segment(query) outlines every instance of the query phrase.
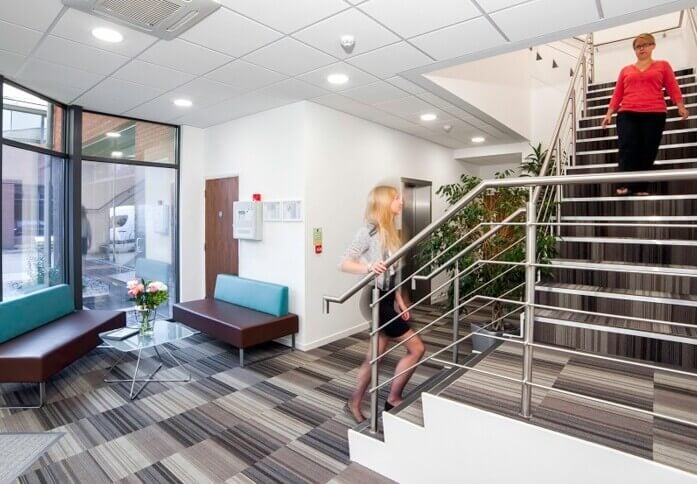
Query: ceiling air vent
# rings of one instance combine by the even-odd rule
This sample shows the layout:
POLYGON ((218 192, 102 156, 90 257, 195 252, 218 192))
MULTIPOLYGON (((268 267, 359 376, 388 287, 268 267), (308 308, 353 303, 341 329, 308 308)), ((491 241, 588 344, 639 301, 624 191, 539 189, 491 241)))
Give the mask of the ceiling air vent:
POLYGON ((215 11, 221 6, 217 0, 62 0, 65 5, 131 28, 142 31, 165 40, 170 40, 177 37, 215 11))

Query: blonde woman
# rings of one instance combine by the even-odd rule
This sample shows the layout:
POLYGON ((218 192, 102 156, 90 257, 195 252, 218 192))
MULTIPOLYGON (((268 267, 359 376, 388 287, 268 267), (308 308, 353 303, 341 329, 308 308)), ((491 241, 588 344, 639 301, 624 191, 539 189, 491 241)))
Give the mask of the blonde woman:
MULTIPOLYGON (((399 249, 401 242, 393 219, 402 211, 402 200, 398 191, 392 186, 377 186, 369 194, 366 210, 366 224, 359 229, 340 265, 342 271, 358 274, 372 273, 376 275, 381 297, 396 285, 397 273, 394 265, 387 267, 384 262, 388 257, 399 249)), ((395 318, 397 318, 379 332, 378 355, 382 354, 387 349, 389 341, 403 341, 415 334, 408 323, 409 319, 408 305, 398 289, 385 297, 379 304, 380 326, 395 318), (395 302, 402 314, 400 319, 394 307, 395 302)), ((356 388, 346 404, 357 424, 366 419, 361 410, 361 404, 370 381, 369 351, 359 370, 356 388)), ((395 370, 395 376, 421 360, 425 350, 423 342, 417 335, 404 344, 407 352, 398 363, 395 370)), ((385 406, 386 411, 401 403, 403 390, 412 374, 414 369, 394 379, 385 406)))
MULTIPOLYGON (((664 88, 677 108, 679 116, 684 120, 690 115, 685 106, 679 85, 670 64, 666 61, 653 59, 652 54, 655 48, 655 39, 651 34, 643 33, 633 39, 633 48, 637 59, 636 63, 624 67, 620 72, 610 104, 601 125, 605 129, 610 122, 613 113, 618 112, 616 123, 618 138, 618 163, 619 171, 642 171, 652 169, 662 137, 663 130, 665 125, 667 108, 663 92, 664 88)), ((639 195, 649 195, 646 182, 623 184, 616 188, 617 195, 628 195, 633 192, 639 195)))

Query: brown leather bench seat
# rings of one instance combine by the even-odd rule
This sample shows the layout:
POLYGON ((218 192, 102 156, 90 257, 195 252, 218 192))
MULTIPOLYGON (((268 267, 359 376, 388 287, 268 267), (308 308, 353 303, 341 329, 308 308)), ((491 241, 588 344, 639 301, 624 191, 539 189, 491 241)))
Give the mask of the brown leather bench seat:
POLYGON ((124 312, 93 310, 79 310, 40 327, 0 344, 0 382, 39 383, 47 381, 50 377, 93 349, 101 343, 98 333, 125 326, 126 318, 124 312))

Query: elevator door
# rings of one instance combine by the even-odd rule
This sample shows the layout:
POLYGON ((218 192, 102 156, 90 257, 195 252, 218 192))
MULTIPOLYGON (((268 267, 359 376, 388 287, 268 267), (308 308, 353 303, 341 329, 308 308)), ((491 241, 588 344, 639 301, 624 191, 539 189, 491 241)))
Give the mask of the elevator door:
MULTIPOLYGON (((402 237, 405 242, 410 239, 431 223, 431 182, 422 180, 402 179, 403 208, 402 221, 402 237)), ((430 293, 430 281, 417 281, 416 290, 411 290, 411 283, 403 285, 413 303, 430 293)), ((419 268, 418 249, 408 253, 402 269, 402 277, 406 278, 419 268)))

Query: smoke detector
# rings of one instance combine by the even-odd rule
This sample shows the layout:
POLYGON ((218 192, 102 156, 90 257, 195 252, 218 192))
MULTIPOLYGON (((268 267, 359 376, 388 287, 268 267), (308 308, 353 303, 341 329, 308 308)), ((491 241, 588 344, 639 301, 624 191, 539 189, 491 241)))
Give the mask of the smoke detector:
POLYGON ((61 0, 64 5, 130 28, 142 31, 161 39, 166 40, 174 39, 222 6, 217 0, 61 0))

